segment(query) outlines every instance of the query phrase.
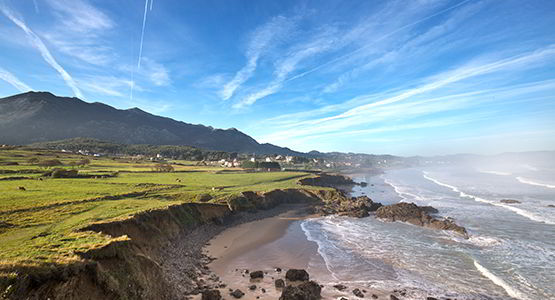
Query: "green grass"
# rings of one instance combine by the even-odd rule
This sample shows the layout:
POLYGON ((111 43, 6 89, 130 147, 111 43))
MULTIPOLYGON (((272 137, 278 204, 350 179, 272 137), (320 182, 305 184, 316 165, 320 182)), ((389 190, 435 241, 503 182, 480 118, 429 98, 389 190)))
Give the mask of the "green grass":
POLYGON ((239 170, 234 171, 217 167, 203 166, 196 166, 196 162, 182 161, 174 161, 175 172, 167 173, 156 173, 151 171, 153 163, 148 161, 135 161, 124 158, 92 158, 89 165, 78 168, 80 174, 104 175, 119 171, 118 176, 109 178, 81 178, 63 179, 45 178, 39 181, 40 173, 48 170, 28 162, 30 158, 47 159, 58 159, 64 163, 63 168, 71 168, 70 163, 84 158, 80 155, 33 149, 18 148, 13 150, 0 150, 0 161, 0 169, 21 172, 28 170, 35 170, 37 174, 0 174, 0 178, 6 177, 27 176, 34 179, 10 180, 0 180, 0 270, 5 269, 9 270, 13 265, 26 266, 42 266, 50 263, 63 264, 81 261, 75 253, 99 247, 113 241, 111 237, 99 233, 78 231, 91 223, 126 218, 142 211, 164 208, 171 205, 194 201, 199 194, 212 194, 214 203, 228 196, 248 190, 255 191, 267 191, 280 188, 298 188, 296 181, 300 178, 312 175, 306 173, 290 172, 246 173, 239 170), (1 163, 8 161, 18 162, 18 166, 6 166, 1 163), (18 188, 24 186, 25 192, 18 188), (221 190, 212 187, 224 187, 221 190))

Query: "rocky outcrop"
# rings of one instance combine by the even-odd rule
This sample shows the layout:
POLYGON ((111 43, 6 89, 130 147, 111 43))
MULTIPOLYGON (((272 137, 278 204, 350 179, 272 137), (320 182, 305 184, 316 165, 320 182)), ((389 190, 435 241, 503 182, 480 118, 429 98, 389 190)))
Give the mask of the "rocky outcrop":
POLYGON ((303 269, 289 269, 286 273, 286 279, 290 281, 308 281, 309 279, 309 274, 303 269))
POLYGON ((334 187, 352 185, 358 184, 349 177, 337 174, 329 174, 323 173, 315 177, 305 178, 298 181, 298 184, 303 185, 307 185, 325 187, 334 187))
POLYGON ((360 218, 369 216, 369 213, 377 210, 383 205, 380 203, 374 202, 366 196, 362 196, 349 198, 342 196, 344 197, 335 197, 327 198, 323 205, 317 207, 316 210, 319 213, 323 215, 337 214, 360 218))
POLYGON ((468 238, 468 234, 465 228, 456 224, 452 219, 440 219, 430 216, 428 212, 431 209, 420 207, 413 203, 396 203, 398 204, 389 205, 380 207, 376 212, 376 216, 381 219, 389 221, 400 221, 409 223, 415 225, 436 229, 453 231, 467 238, 468 238))
POLYGON ((521 203, 520 201, 512 199, 504 199, 500 200, 501 203, 512 204, 517 204, 521 203))
POLYGON ((283 290, 281 295, 279 299, 282 300, 316 300, 321 298, 321 286, 317 283, 313 281, 308 281, 296 286, 289 285, 283 290))

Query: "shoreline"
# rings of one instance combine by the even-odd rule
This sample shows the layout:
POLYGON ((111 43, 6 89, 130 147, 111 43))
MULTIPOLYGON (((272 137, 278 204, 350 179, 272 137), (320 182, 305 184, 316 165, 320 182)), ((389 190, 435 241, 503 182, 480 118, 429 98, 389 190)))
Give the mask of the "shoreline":
MULTIPOLYGON (((355 297, 352 290, 359 289, 369 299, 388 299, 395 291, 386 291, 377 289, 361 284, 346 286, 342 291, 333 286, 345 283, 337 280, 332 273, 328 270, 325 262, 318 252, 318 246, 315 242, 308 240, 300 225, 304 220, 319 216, 307 211, 308 205, 286 205, 286 210, 276 215, 230 227, 216 235, 203 247, 203 253, 212 261, 206 264, 212 274, 216 274, 218 278, 224 285, 217 288, 224 298, 237 288, 245 294, 240 298, 245 300, 258 299, 278 299, 283 289, 275 287, 274 282, 278 279, 285 279, 285 274, 288 269, 304 269, 308 271, 310 278, 322 286, 322 299, 339 299, 343 297, 348 299, 355 297), (264 275, 263 279, 250 279, 249 273, 254 271, 262 271, 264 275)), ((201 299, 199 294, 192 299, 201 299)))

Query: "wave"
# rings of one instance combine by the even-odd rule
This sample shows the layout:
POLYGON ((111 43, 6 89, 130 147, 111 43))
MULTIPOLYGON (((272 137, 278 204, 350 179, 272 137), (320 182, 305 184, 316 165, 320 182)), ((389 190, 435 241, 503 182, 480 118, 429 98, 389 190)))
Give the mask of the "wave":
POLYGON ((511 297, 523 300, 527 300, 530 299, 516 289, 512 287, 506 282, 492 273, 487 269, 481 265, 475 260, 472 261, 474 261, 474 265, 479 272, 484 276, 490 280, 495 284, 503 288, 507 293, 511 297))
POLYGON ((392 183, 386 179, 387 178, 381 177, 384 179, 384 183, 390 185, 394 190, 397 195, 403 199, 399 202, 405 202, 408 200, 409 200, 406 196, 412 197, 414 201, 415 200, 417 201, 421 201, 425 200, 421 197, 417 195, 407 192, 401 190, 401 188, 392 183))
POLYGON ((502 176, 508 176, 512 174, 513 173, 498 171, 493 171, 483 170, 478 171, 481 173, 497 175, 502 176))
POLYGON ((522 183, 531 185, 544 187, 548 188, 555 189, 555 185, 548 184, 536 182, 529 179, 528 179, 521 177, 516 177, 517 180, 522 183))
POLYGON ((534 221, 547 224, 555 225, 554 221, 546 219, 523 209, 519 208, 499 202, 482 198, 472 195, 463 192, 456 187, 439 181, 429 176, 427 172, 423 171, 423 177, 439 185, 450 189, 455 192, 459 193, 459 197, 472 199, 476 201, 500 207, 502 207, 522 216, 534 221))

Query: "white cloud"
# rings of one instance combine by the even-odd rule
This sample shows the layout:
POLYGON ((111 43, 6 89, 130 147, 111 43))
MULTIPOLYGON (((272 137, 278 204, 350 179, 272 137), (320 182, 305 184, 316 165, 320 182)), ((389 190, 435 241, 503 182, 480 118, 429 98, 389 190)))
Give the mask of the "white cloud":
POLYGON ((140 73, 147 77, 154 85, 159 86, 166 86, 171 84, 170 76, 168 70, 161 64, 147 57, 143 57, 143 66, 140 73))
MULTIPOLYGON (((375 95, 366 95, 371 102, 347 108, 344 112, 330 116, 299 121, 295 123, 287 122, 287 118, 277 119, 278 121, 283 122, 288 129, 276 132, 264 137, 264 141, 274 142, 300 136, 310 136, 328 132, 342 132, 349 128, 377 122, 393 118, 406 118, 443 111, 457 109, 476 103, 469 102, 474 94, 479 94, 479 91, 468 92, 460 95, 441 97, 414 101, 418 96, 440 89, 450 84, 474 77, 495 72, 520 70, 532 67, 536 64, 555 55, 555 46, 548 46, 535 51, 487 63, 482 62, 463 66, 451 71, 441 73, 428 79, 429 82, 414 88, 401 91, 393 95, 376 100, 375 95), (397 103, 409 99, 414 99, 410 102, 397 103)), ((545 82, 541 84, 553 89, 553 82, 545 82)), ((517 95, 517 87, 511 87, 511 95, 517 95)), ((306 115, 293 114, 292 120, 306 115)), ((524 85, 525 91, 531 91, 530 87, 524 85)), ((357 101, 365 100, 362 96, 357 101)))
POLYGON ((260 99, 277 92, 281 89, 288 75, 296 70, 301 62, 330 49, 336 41, 334 37, 335 33, 333 30, 326 30, 307 43, 300 44, 295 46, 283 60, 276 62, 276 67, 274 73, 274 79, 264 88, 246 96, 233 106, 235 108, 239 108, 251 105, 260 99))
POLYGON ((115 27, 115 23, 104 13, 87 2, 82 0, 66 0, 62 1, 54 0, 49 0, 48 3, 53 9, 57 21, 56 25, 43 32, 42 35, 46 40, 54 45, 57 49, 65 54, 94 65, 106 65, 114 60, 114 52, 112 48, 108 46, 103 36, 108 32, 115 27))
POLYGON ((26 92, 32 90, 28 85, 24 83, 11 73, 0 67, 0 79, 1 79, 7 82, 13 86, 17 89, 22 92, 26 92))
POLYGON ((267 49, 273 46, 296 26, 296 20, 293 18, 286 18, 282 16, 275 17, 267 23, 256 29, 251 35, 248 44, 246 56, 247 56, 247 64, 240 70, 236 73, 232 80, 226 83, 220 92, 220 96, 224 100, 231 98, 237 89, 253 75, 257 67, 258 61, 267 49))
POLYGON ((83 95, 79 89, 76 83, 71 76, 54 58, 46 46, 43 42, 22 20, 18 18, 10 11, 4 7, 0 7, 0 9, 5 16, 7 17, 15 24, 24 31, 32 43, 34 47, 38 50, 45 61, 59 73, 66 83, 72 90, 75 96, 84 99, 83 95))
POLYGON ((48 3, 59 14, 59 18, 65 28, 71 31, 83 33, 87 33, 94 31, 109 29, 113 27, 114 23, 108 16, 85 1, 79 0, 49 0, 48 3))

